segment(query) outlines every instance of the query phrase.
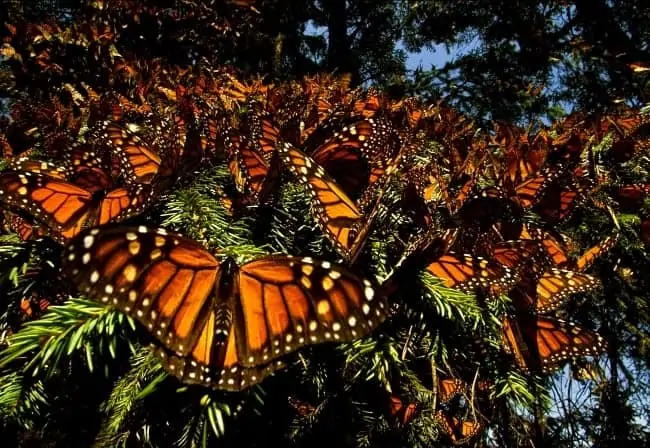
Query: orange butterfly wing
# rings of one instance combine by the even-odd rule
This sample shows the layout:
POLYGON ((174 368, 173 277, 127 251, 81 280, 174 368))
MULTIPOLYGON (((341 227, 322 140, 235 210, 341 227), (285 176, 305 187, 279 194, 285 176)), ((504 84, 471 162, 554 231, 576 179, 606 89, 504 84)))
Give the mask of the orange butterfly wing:
POLYGON ((599 286, 600 282, 597 278, 584 274, 567 270, 553 269, 544 273, 538 281, 536 287, 536 292, 537 308, 538 312, 543 313, 554 310, 560 305, 564 303, 571 295, 592 290, 599 286))
POLYGON ((583 271, 590 267, 597 259, 617 244, 619 235, 615 234, 606 238, 598 244, 585 251, 585 253, 577 259, 573 265, 576 271, 583 271))
POLYGON ((547 256, 553 265, 558 266, 564 266, 569 260, 566 253, 567 251, 564 242, 557 239, 540 229, 524 225, 521 232, 520 238, 524 240, 540 240, 545 249, 547 256))
POLYGON ((70 183, 43 175, 27 172, 21 173, 13 172, 0 173, 0 197, 11 206, 29 212, 35 219, 43 222, 58 233, 76 234, 88 219, 92 196, 89 192, 70 183))
POLYGON ((560 187, 554 186, 546 190, 537 203, 534 205, 533 210, 541 216, 546 221, 550 223, 557 223, 568 219, 572 214, 577 206, 584 198, 585 188, 575 185, 569 185, 565 187, 560 187))
POLYGON ((437 410, 435 414, 436 421, 444 430, 447 437, 451 440, 454 445, 462 445, 467 443, 480 434, 484 426, 480 422, 468 420, 462 420, 456 417, 448 415, 447 413, 442 410, 437 410))
POLYGON ((390 394, 390 415, 393 420, 400 425, 403 426, 409 423, 413 418, 418 411, 418 407, 416 403, 409 403, 405 404, 402 399, 395 395, 390 394))
POLYGON ((143 185, 135 184, 135 185, 124 187, 119 187, 108 192, 99 203, 96 213, 95 225, 101 225, 109 223, 122 221, 142 212, 150 203, 153 198, 153 189, 151 185, 141 184, 143 185))
POLYGON ((544 262, 541 258, 543 248, 539 242, 534 240, 512 240, 495 243, 491 246, 491 256, 496 261, 501 264, 511 268, 516 268, 529 261, 537 265, 544 262))
POLYGON ((356 205, 313 159, 290 145, 286 143, 279 148, 280 153, 286 165, 302 185, 306 186, 312 201, 312 208, 318 224, 340 254, 349 262, 353 261, 363 247, 372 217, 363 217, 356 205))
POLYGON ((440 379, 438 382, 438 402, 441 404, 446 404, 456 396, 467 392, 468 386, 466 382, 457 378, 447 378, 445 379, 440 379))
POLYGON ((255 114, 249 118, 249 123, 247 123, 248 132, 247 133, 250 137, 254 147, 267 163, 270 161, 276 150, 276 146, 280 140, 280 132, 271 119, 267 117, 261 117, 255 114))
POLYGON ((454 288, 470 294, 475 293, 478 288, 485 289, 492 294, 498 294, 511 288, 518 280, 518 275, 514 270, 490 260, 480 257, 474 257, 469 255, 459 256, 453 252, 449 252, 427 266, 426 270, 431 274, 443 280, 443 285, 448 288, 454 288))
POLYGON ((357 277, 342 267, 334 266, 329 262, 285 256, 259 258, 244 265, 239 270, 239 288, 241 307, 235 315, 239 334, 246 335, 239 350, 247 365, 280 357, 305 345, 326 341, 350 341, 368 333, 386 318, 386 303, 375 291, 369 281, 357 277))
POLYGON ((605 350, 606 344, 603 338, 595 332, 553 317, 520 314, 515 318, 509 317, 504 320, 502 329, 507 351, 513 354, 518 365, 523 371, 540 370, 544 373, 550 373, 559 367, 564 361, 578 357, 595 355, 605 350))
POLYGON ((26 171, 37 174, 42 174, 47 175, 53 178, 64 180, 66 179, 68 174, 65 168, 50 162, 36 160, 25 157, 21 157, 12 161, 8 164, 8 169, 15 171, 26 171))
POLYGON ((229 165, 228 165, 234 180, 238 192, 248 195, 250 202, 256 203, 265 199, 272 190, 277 173, 277 161, 272 157, 269 163, 263 156, 263 155, 251 147, 248 141, 244 136, 231 131, 228 141, 229 165))
POLYGON ((559 177, 560 171, 554 171, 548 170, 528 178, 515 187, 515 195, 522 207, 527 208, 531 207, 539 201, 542 195, 551 182, 559 177))
POLYGON ((236 375, 230 375, 222 370, 235 368, 232 373, 237 374, 238 365, 236 334, 230 331, 231 317, 227 311, 230 293, 223 297, 215 293, 215 288, 224 272, 216 258, 196 243, 176 235, 172 236, 162 229, 152 230, 142 227, 114 227, 101 230, 91 229, 83 232, 67 247, 64 256, 67 271, 82 293, 99 302, 110 304, 136 319, 150 331, 160 345, 156 351, 168 371, 185 382, 222 386, 239 386, 241 379, 236 375))
POLYGON ((129 181, 140 183, 149 184, 158 173, 160 169, 161 159, 159 155, 146 144, 140 137, 115 123, 106 123, 102 133, 104 138, 108 139, 112 144, 116 152, 122 161, 122 167, 123 173, 129 181))
POLYGON ((20 215, 6 211, 4 213, 4 224, 5 230, 18 234, 22 241, 27 241, 33 239, 31 238, 42 236, 44 232, 39 226, 30 220, 20 215))
POLYGON ((600 286, 599 280, 592 276, 573 271, 561 269, 551 269, 546 271, 538 278, 533 288, 531 278, 527 281, 523 282, 511 291, 510 295, 518 308, 522 310, 535 311, 539 313, 547 313, 555 310, 566 302, 568 298, 575 294, 590 291, 600 286))
POLYGON ((382 120, 368 119, 344 126, 323 144, 314 150, 311 156, 337 183, 348 195, 357 198, 367 188, 383 177, 387 169, 398 155, 400 147, 399 139, 388 123, 382 120))

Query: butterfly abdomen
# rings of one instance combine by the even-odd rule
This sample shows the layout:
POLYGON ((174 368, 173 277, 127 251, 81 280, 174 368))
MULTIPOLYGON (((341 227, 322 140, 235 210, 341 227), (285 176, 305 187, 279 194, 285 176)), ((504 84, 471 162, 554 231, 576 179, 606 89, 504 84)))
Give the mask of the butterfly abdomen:
POLYGON ((210 311, 214 313, 215 322, 214 331, 214 344, 223 344, 227 341, 233 318, 233 312, 238 292, 239 286, 236 281, 239 269, 235 262, 232 258, 227 258, 223 263, 217 279, 217 283, 210 311))

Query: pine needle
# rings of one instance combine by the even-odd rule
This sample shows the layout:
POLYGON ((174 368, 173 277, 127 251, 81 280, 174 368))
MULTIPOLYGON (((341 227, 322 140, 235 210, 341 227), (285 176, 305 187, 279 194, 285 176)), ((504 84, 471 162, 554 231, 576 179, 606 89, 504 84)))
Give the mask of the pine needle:
POLYGON ((106 415, 94 443, 94 447, 115 446, 124 443, 129 436, 130 429, 124 427, 126 421, 134 411, 134 406, 143 399, 142 391, 149 385, 151 380, 161 369, 161 365, 150 349, 142 347, 132 355, 129 362, 131 369, 116 382, 111 394, 104 404, 102 410, 106 415))

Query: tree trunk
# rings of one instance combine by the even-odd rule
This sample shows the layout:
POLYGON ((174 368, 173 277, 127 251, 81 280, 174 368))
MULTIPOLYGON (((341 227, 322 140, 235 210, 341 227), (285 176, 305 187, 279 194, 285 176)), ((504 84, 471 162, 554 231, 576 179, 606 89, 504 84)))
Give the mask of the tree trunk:
POLYGON ((327 0, 323 2, 327 20, 328 31, 329 37, 327 62, 326 66, 329 71, 336 71, 340 73, 350 73, 352 77, 352 84, 357 85, 359 76, 359 67, 357 66, 352 50, 351 52, 349 37, 347 33, 348 23, 348 18, 346 0, 327 0))

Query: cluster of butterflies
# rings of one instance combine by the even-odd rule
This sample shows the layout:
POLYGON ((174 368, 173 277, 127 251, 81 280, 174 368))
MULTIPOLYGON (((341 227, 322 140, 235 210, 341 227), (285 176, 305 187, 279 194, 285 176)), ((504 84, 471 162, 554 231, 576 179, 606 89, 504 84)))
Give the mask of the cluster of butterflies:
MULTIPOLYGON (((601 354, 607 344, 595 331, 559 319, 553 314, 574 296, 599 288, 599 280, 584 272, 617 241, 615 234, 574 258, 567 237, 555 230, 602 186, 589 148, 594 136, 614 135, 613 153, 618 155, 618 143, 633 144, 632 155, 644 153, 648 143, 637 135, 648 124, 636 112, 600 120, 594 130, 576 116, 534 136, 500 122, 493 133, 482 135, 467 118, 441 105, 424 106, 414 99, 396 102, 375 91, 350 90, 347 79, 321 76, 282 86, 247 85, 228 75, 216 80, 198 72, 173 89, 158 87, 147 108, 114 94, 75 93, 87 107, 87 131, 82 135, 66 130, 65 107, 60 105, 53 131, 41 136, 40 152, 13 150, 9 132, 1 136, 7 166, 0 176, 0 202, 4 205, 5 226, 24 240, 47 237, 63 245, 63 274, 86 296, 133 316, 157 341, 156 350, 166 370, 183 381, 236 392, 257 383, 290 361, 290 355, 304 346, 330 341, 345 342, 368 335, 390 315, 389 303, 407 299, 400 293, 410 274, 427 272, 445 285, 488 301, 506 295, 513 305, 502 321, 503 348, 525 373, 550 373, 572 358, 601 354), (233 259, 204 249, 201 244, 164 229, 138 225, 136 217, 147 212, 168 190, 197 170, 221 163, 230 169, 233 188, 214 191, 234 219, 276 201, 280 186, 287 177, 306 191, 314 221, 340 259, 336 261, 284 255, 262 256, 239 266, 233 259), (382 285, 357 273, 354 266, 382 216, 390 221, 391 213, 409 218, 402 262, 382 285), (400 192, 387 214, 383 208, 388 190, 400 192), (430 141, 440 142, 432 151, 430 141)), ((481 432, 482 424, 441 407, 436 414, 454 443, 464 442, 481 432)), ((48 307, 36 293, 22 300, 32 319, 48 307)), ((467 390, 456 383, 442 387, 444 404, 467 390)), ((395 412, 406 422, 412 410, 395 396, 395 412)), ((28 113, 24 113, 11 126, 30 129, 28 113)))

